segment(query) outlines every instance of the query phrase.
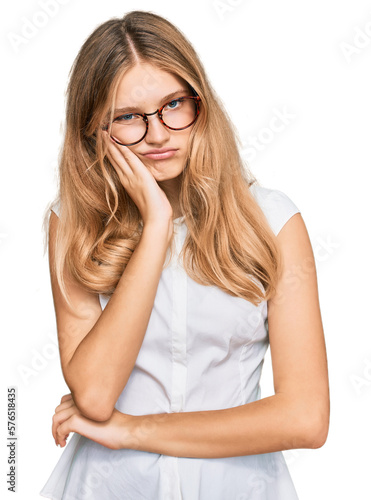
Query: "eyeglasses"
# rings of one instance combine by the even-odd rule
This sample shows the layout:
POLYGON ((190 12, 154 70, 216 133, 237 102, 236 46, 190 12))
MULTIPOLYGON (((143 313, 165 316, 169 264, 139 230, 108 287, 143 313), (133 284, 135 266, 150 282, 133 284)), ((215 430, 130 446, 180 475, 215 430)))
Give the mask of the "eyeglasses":
POLYGON ((112 122, 105 125, 102 130, 109 131, 111 137, 118 145, 129 146, 134 145, 143 140, 148 131, 148 116, 158 114, 159 118, 164 126, 172 130, 183 130, 191 126, 196 121, 200 111, 200 104, 201 100, 199 96, 184 96, 170 101, 152 113, 129 113, 118 116, 112 122))

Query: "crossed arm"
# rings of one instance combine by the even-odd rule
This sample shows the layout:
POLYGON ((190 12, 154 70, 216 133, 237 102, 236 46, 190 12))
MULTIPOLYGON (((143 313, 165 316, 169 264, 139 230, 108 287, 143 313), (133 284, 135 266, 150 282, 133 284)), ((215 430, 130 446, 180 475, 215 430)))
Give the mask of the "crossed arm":
MULTIPOLYGON (((283 256, 283 273, 275 297, 268 302, 268 322, 275 395, 240 406, 223 410, 171 413, 136 416, 120 413, 113 406, 121 389, 113 384, 116 389, 99 414, 90 393, 90 398, 84 398, 78 389, 63 397, 54 415, 52 432, 56 442, 63 447, 70 432, 76 432, 112 449, 128 448, 174 456, 205 458, 214 458, 264 453, 296 448, 319 448, 325 443, 328 432, 330 406, 326 351, 319 303, 317 279, 313 252, 304 222, 300 214, 295 214, 285 225, 276 238, 283 256)), ((70 389, 77 388, 78 362, 89 361, 89 343, 85 341, 85 353, 80 347, 80 358, 76 357, 74 366, 70 359, 70 389)), ((92 330, 98 343, 101 339, 97 328, 92 330)), ((95 387, 97 400, 101 401, 98 383, 95 387)), ((120 374, 126 381, 129 376, 129 372, 120 374)), ((113 302, 112 313, 117 301, 113 302)), ((141 348, 139 342, 134 348, 141 348)), ((91 334, 90 343, 95 338, 91 334)), ((106 368, 101 367, 101 375, 106 368)), ((82 340, 77 337, 76 343, 82 340)))

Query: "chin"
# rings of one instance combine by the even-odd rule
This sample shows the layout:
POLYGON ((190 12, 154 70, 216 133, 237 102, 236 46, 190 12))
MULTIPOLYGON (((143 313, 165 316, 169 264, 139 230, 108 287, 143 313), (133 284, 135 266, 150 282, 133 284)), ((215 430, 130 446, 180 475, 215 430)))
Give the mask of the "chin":
POLYGON ((173 175, 167 172, 155 172, 151 171, 151 172, 153 175, 153 176, 157 182, 161 182, 173 180, 179 177, 180 174, 179 173, 173 174, 173 175))
POLYGON ((154 177, 157 181, 162 181, 174 179, 178 177, 183 173, 184 167, 182 166, 172 164, 169 162, 165 161, 157 161, 156 164, 147 166, 154 177))

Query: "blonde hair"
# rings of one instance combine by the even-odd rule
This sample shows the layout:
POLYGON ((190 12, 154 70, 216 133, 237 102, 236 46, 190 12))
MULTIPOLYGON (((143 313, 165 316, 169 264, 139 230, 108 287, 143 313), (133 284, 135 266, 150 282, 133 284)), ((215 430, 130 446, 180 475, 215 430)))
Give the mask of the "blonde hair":
MULTIPOLYGON (((121 19, 112 19, 99 26, 84 43, 72 67, 67 92, 66 127, 59 168, 59 193, 60 211, 56 242, 54 270, 64 298, 70 304, 63 277, 64 265, 85 290, 108 296, 112 294, 141 236, 142 224, 140 212, 123 187, 115 170, 108 160, 101 132, 103 118, 112 115, 117 88, 124 73, 139 61, 147 62, 163 70, 181 77, 201 98, 200 114, 190 133, 188 158, 183 173, 179 202, 188 230, 182 251, 184 268, 192 279, 203 285, 214 285, 231 295, 244 298, 256 305, 274 295, 280 271, 280 256, 273 232, 249 188, 256 181, 243 163, 238 150, 237 134, 223 106, 209 82, 202 64, 194 49, 183 33, 163 17, 144 11, 131 11, 121 19)), ((48 212, 44 220, 46 228, 48 212)))

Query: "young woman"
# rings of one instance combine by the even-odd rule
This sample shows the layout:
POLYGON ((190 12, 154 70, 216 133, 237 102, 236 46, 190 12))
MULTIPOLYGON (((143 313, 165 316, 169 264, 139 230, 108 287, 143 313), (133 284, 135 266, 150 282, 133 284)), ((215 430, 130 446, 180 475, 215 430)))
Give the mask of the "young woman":
POLYGON ((234 129, 207 78, 197 54, 181 32, 165 19, 149 12, 131 11, 122 19, 112 19, 98 27, 82 46, 72 70, 68 91, 66 132, 60 164, 60 192, 49 221, 49 258, 62 370, 71 393, 63 396, 53 418, 52 431, 56 444, 64 447, 69 433, 74 433, 40 495, 53 499, 218 500, 293 500, 298 498, 281 451, 296 448, 319 448, 325 443, 328 431, 329 399, 326 352, 318 298, 315 263, 308 233, 298 208, 283 192, 259 186, 245 168, 239 154, 234 129), (259 382, 264 356, 270 342, 276 395, 261 399, 259 382))

